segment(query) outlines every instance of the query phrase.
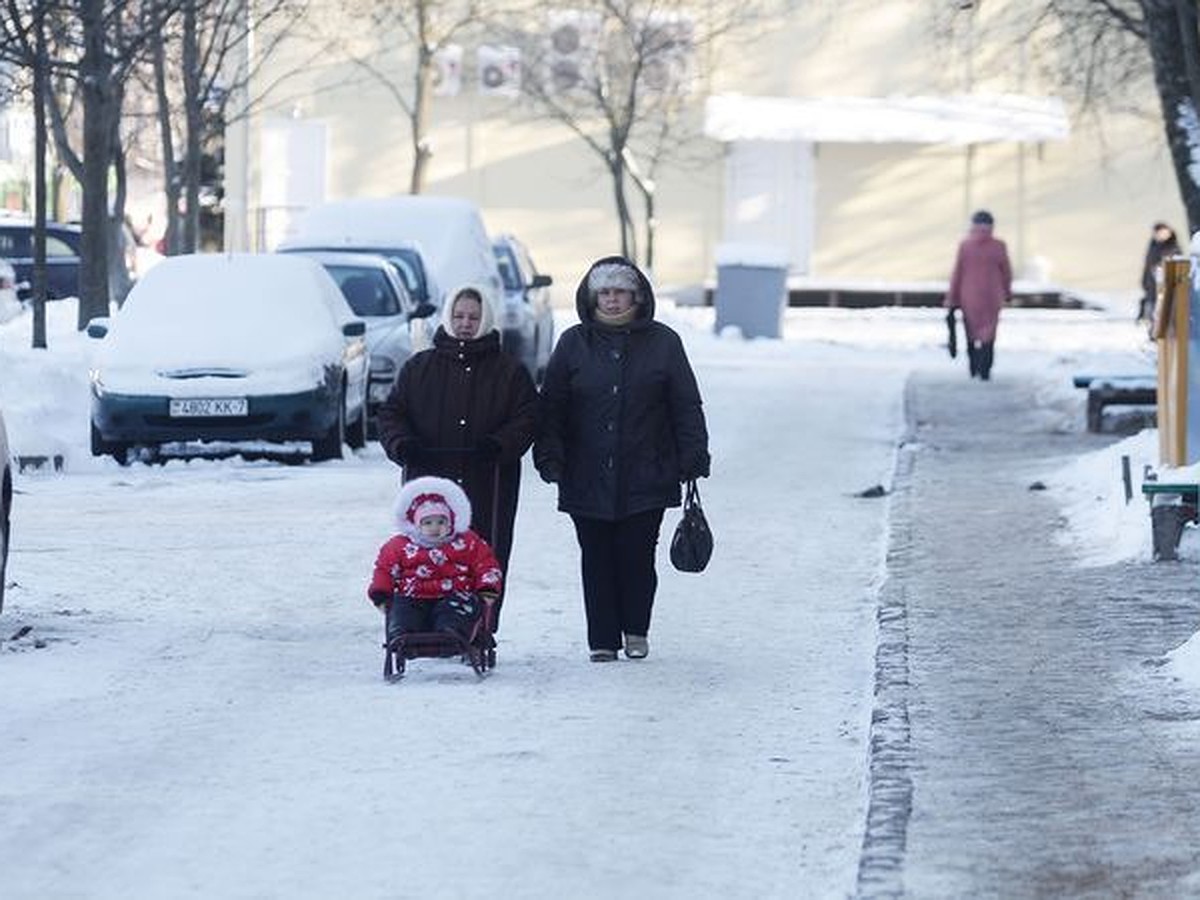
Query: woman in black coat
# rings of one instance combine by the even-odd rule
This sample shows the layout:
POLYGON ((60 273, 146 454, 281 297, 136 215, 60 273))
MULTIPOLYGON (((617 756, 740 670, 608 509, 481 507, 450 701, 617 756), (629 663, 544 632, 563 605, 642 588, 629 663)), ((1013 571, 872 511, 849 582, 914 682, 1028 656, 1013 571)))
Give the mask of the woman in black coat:
POLYGON ((559 509, 572 516, 581 550, 583 589, 592 661, 614 661, 621 646, 629 658, 643 658, 649 653, 647 640, 656 585, 655 551, 665 508, 681 505, 680 482, 709 475, 707 432, 697 383, 677 333, 654 319, 655 298, 649 281, 633 263, 622 257, 607 257, 593 264, 579 285, 575 301, 581 322, 563 332, 549 362, 542 387, 542 413, 534 453, 535 464, 542 478, 559 486, 559 509))
POLYGON ((473 507, 472 529, 487 540, 507 574, 519 491, 521 459, 532 443, 536 423, 537 393, 529 373, 516 359, 502 351, 487 291, 477 286, 465 286, 449 296, 431 348, 413 355, 402 367, 386 401, 379 408, 377 418, 379 439, 389 458, 403 467, 405 480, 428 474, 452 479, 462 486, 473 507))

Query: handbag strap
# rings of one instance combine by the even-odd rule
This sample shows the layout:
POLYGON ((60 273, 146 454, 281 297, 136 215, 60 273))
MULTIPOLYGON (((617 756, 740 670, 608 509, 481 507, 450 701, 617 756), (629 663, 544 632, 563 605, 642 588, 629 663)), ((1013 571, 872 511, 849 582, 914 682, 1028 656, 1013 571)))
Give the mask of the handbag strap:
POLYGON ((684 504, 685 510, 693 507, 700 508, 701 504, 697 483, 695 479, 691 479, 686 484, 684 504))

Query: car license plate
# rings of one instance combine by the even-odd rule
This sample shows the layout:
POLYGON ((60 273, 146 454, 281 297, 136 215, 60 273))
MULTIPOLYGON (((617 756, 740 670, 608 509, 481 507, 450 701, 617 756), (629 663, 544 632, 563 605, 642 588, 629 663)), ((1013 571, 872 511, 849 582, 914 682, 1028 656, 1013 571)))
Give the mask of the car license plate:
POLYGON ((234 417, 247 415, 248 409, 248 402, 246 398, 192 398, 188 399, 174 399, 170 401, 169 413, 170 417, 234 417))

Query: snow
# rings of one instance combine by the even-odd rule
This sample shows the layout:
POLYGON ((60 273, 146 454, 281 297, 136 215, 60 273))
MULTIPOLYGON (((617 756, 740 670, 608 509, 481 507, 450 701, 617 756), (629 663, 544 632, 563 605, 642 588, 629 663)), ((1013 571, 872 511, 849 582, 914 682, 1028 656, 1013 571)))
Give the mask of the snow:
POLYGON ((406 195, 386 198, 353 198, 321 204, 307 210, 281 244, 279 248, 372 246, 377 247, 415 246, 419 251, 440 293, 468 284, 482 284, 499 293, 501 285, 496 261, 478 207, 462 198, 406 195))
MULTIPOLYGON (((877 592, 885 575, 888 500, 855 497, 863 488, 891 482, 908 372, 949 367, 941 311, 932 309, 788 309, 782 340, 744 340, 712 334, 713 310, 662 301, 659 312, 684 338, 706 400, 715 471, 700 487, 718 547, 704 576, 681 575, 666 565, 666 544, 679 513, 666 515, 650 659, 597 666, 587 662, 574 536, 550 489, 526 468, 497 670, 482 683, 456 661, 417 660, 402 685, 381 683, 380 617, 363 596, 376 550, 388 536, 397 473, 375 443, 339 462, 290 466, 267 460, 181 460, 122 468, 87 449, 87 373, 98 345, 73 332, 74 303, 49 304, 49 351, 30 350, 28 315, 0 326, 0 400, 15 455, 62 453, 66 471, 18 473, 9 592, 0 625, 4 638, 30 624, 29 636, 0 644, 0 796, 6 896, 166 896, 537 897, 846 896, 853 893, 864 811, 877 592)), ((1002 324, 1006 367, 1039 378, 1044 412, 1061 428, 1082 428, 1084 395, 1069 380, 1078 370, 1127 371, 1153 366, 1131 308, 1008 311, 1002 324)), ((1156 434, 1148 431, 1039 474, 1072 524, 1063 537, 1087 565, 1148 558, 1148 516, 1141 496, 1125 507, 1118 463, 1154 461, 1156 434)), ((1195 638, 1173 656, 1181 677, 1200 674, 1195 638)), ((1188 564, 1200 557, 1193 529, 1180 550, 1188 564)))
POLYGON ((341 294, 320 265, 304 257, 266 254, 172 256, 138 281, 120 311, 108 321, 109 334, 100 340, 93 369, 104 389, 115 393, 205 397, 302 392, 324 383, 326 364, 343 356, 342 324, 355 318, 341 294), (172 375, 195 372, 183 381, 172 375))
POLYGON ((841 96, 801 97, 778 97, 725 94, 709 96, 705 108, 705 135, 721 141, 746 140, 873 143, 898 142, 969 144, 1002 141, 1041 142, 1068 138, 1069 121, 1061 99, 1009 94, 975 93, 966 95, 865 97, 841 96))

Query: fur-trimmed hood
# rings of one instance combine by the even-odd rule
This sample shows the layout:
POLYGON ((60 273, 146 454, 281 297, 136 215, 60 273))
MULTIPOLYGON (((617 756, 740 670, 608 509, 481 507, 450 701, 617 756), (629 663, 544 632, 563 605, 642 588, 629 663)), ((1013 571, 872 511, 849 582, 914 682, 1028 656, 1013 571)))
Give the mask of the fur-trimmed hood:
POLYGON ((397 495, 393 510, 394 523, 398 532, 418 543, 426 542, 413 516, 420 506, 431 500, 443 501, 451 512, 451 534, 447 539, 468 530, 471 523, 472 509, 467 495, 457 483, 448 479, 435 476, 424 476, 410 480, 402 485, 397 495))

